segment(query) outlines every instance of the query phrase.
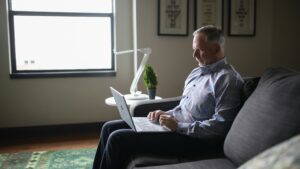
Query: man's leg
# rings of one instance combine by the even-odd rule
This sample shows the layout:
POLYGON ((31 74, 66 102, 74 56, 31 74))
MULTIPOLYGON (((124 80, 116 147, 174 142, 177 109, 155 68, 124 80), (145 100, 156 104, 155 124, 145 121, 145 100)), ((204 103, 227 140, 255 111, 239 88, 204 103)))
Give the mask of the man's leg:
POLYGON ((125 128, 125 129, 130 127, 122 120, 115 120, 113 121, 109 121, 104 124, 101 131, 100 135, 100 139, 95 156, 93 164, 93 169, 99 169, 103 153, 105 147, 108 139, 109 135, 116 130, 125 128))
POLYGON ((106 146, 104 150, 102 159, 100 169, 124 169, 133 156, 140 154, 144 154, 172 156, 191 156, 200 155, 205 153, 209 151, 211 147, 213 147, 212 143, 207 140, 196 138, 189 136, 176 133, 154 132, 135 132, 132 130, 125 129, 121 129, 113 132, 108 138, 106 146))

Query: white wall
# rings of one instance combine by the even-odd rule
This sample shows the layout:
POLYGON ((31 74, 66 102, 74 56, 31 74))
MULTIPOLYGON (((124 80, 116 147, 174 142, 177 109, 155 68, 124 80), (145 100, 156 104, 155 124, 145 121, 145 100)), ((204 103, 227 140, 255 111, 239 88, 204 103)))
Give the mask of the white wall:
POLYGON ((273 12, 274 20, 272 38, 273 36, 272 45, 272 65, 277 66, 283 66, 292 69, 300 71, 300 57, 299 53, 300 45, 299 41, 300 41, 300 0, 286 0, 288 1, 274 0, 274 8, 273 12))
MULTIPOLYGON (((228 56, 228 59, 242 75, 247 76, 253 76, 260 75, 265 68, 271 66, 271 55, 272 47, 271 49, 272 39, 272 30, 273 18, 272 14, 273 6, 273 0, 257 0, 256 11, 256 37, 227 37, 226 48, 225 55, 228 56)), ((228 18, 226 4, 225 7, 225 19, 226 31, 227 33, 228 18)))
MULTIPOLYGON (((118 118, 115 107, 105 105, 104 100, 111 95, 108 88, 110 86, 114 86, 124 93, 129 91, 132 75, 132 59, 131 55, 123 55, 117 58, 118 73, 116 77, 86 77, 64 78, 20 79, 9 79, 9 59, 7 37, 7 24, 5 4, 5 0, 0 0, 0 117, 0 127, 9 127, 77 123, 94 122, 114 119, 118 118)), ((173 37, 157 36, 157 0, 138 0, 138 48, 150 47, 154 50, 149 61, 153 66, 158 75, 159 84, 158 87, 158 95, 165 97, 170 97, 180 95, 185 77, 192 69, 196 64, 192 57, 193 8, 193 1, 190 0, 189 32, 189 36, 185 37, 173 37)), ((233 64, 242 75, 247 76, 260 75, 263 70, 268 67, 277 62, 279 57, 271 57, 279 50, 278 46, 281 46, 279 42, 274 43, 274 39, 282 39, 283 35, 276 34, 285 28, 278 23, 284 20, 284 16, 289 17, 294 14, 287 10, 281 14, 274 14, 280 7, 280 3, 287 3, 284 1, 277 0, 273 6, 273 0, 257 0, 257 4, 256 37, 227 37, 226 48, 226 55, 229 62, 233 64), (283 15, 282 20, 274 21, 278 15, 283 15)), ((124 50, 132 48, 131 0, 118 0, 116 5, 117 11, 116 18, 117 50, 124 50)), ((227 0, 225 0, 225 10, 224 14, 225 24, 225 34, 227 34, 227 0)), ((294 66, 293 61, 286 61, 284 65, 295 67, 300 70, 300 66, 294 66)), ((289 7, 291 7, 295 4, 299 4, 297 0, 290 0, 289 7)), ((292 26, 296 20, 295 17, 292 21, 286 21, 292 26)), ((296 43, 296 40, 283 38, 284 41, 289 40, 296 43)), ((143 84, 140 82, 140 89, 144 90, 143 84)), ((283 51, 288 47, 284 47, 279 51, 283 51)), ((294 56, 297 56, 295 51, 294 56)))

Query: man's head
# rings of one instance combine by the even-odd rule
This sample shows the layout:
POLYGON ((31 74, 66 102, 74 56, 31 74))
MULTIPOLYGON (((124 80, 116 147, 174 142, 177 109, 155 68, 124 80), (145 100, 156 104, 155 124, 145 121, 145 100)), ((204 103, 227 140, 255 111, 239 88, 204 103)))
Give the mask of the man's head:
POLYGON ((220 60, 224 57, 224 49, 225 39, 221 29, 218 28, 210 25, 206 26, 205 26, 198 29, 193 33, 194 37, 193 42, 193 49, 194 51, 193 56, 197 61, 200 65, 208 65, 216 62, 220 60))

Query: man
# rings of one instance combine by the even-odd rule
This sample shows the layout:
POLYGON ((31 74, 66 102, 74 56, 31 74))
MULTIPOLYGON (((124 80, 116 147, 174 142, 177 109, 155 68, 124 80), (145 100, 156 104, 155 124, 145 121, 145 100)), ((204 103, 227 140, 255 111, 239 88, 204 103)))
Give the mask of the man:
POLYGON ((156 121, 170 129, 172 132, 165 133, 157 132, 134 132, 124 121, 118 120, 112 121, 105 123, 102 129, 99 145, 96 154, 93 169, 123 169, 132 156, 139 154, 150 154, 172 156, 188 155, 192 156, 207 152, 214 146, 212 141, 207 141, 212 138, 224 138, 230 127, 232 122, 240 107, 240 98, 243 81, 239 74, 235 71, 233 67, 226 62, 224 55, 224 37, 221 30, 213 26, 206 26, 199 29, 194 32, 193 47, 193 56, 200 65, 192 71, 185 81, 184 91, 179 105, 173 109, 166 112, 159 110, 148 113, 148 120, 156 121))

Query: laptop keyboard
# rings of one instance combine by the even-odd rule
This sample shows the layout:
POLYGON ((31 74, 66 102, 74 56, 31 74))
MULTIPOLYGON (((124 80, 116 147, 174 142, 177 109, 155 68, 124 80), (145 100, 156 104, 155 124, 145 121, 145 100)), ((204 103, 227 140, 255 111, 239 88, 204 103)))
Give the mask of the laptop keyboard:
POLYGON ((137 130, 140 131, 166 131, 166 129, 161 126, 157 123, 150 122, 147 118, 139 118, 135 117, 134 119, 133 117, 133 120, 135 124, 137 130))

